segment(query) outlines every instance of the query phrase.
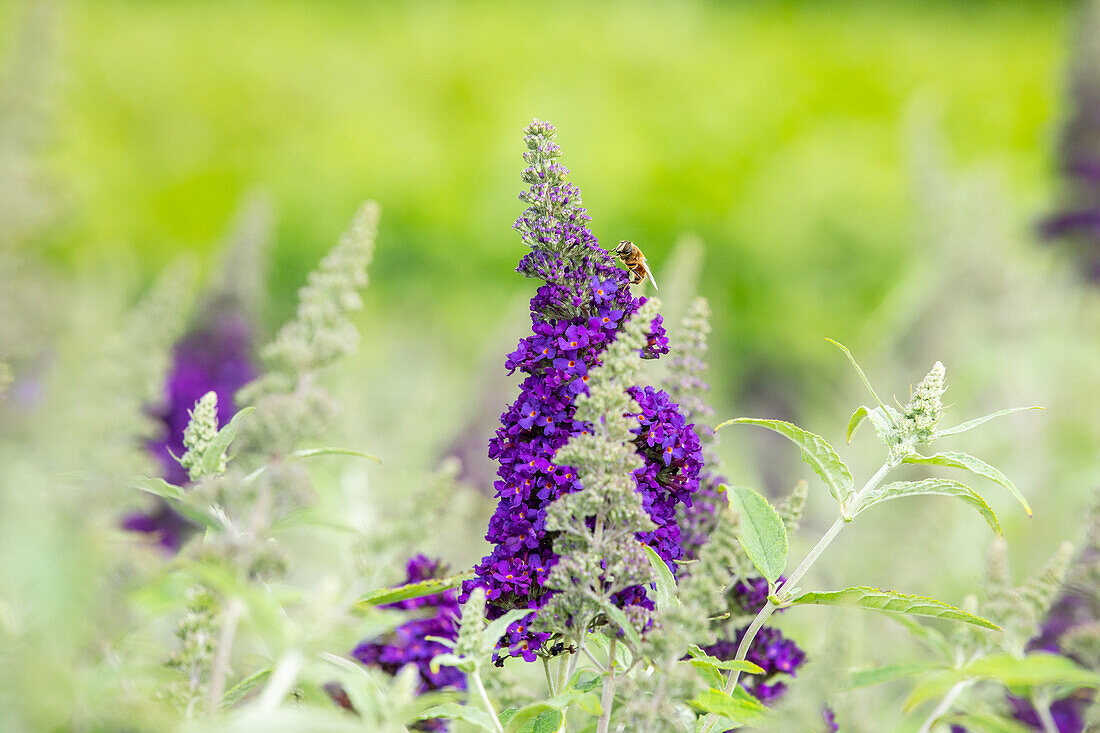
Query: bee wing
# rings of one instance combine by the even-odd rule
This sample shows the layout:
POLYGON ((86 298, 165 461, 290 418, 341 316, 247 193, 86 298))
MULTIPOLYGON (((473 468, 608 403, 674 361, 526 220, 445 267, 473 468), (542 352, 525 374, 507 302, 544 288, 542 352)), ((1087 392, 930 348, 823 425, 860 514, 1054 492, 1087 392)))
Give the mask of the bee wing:
POLYGON ((642 261, 642 265, 646 273, 649 277, 653 285, 655 291, 659 291, 659 289, 646 259, 643 256, 642 261))

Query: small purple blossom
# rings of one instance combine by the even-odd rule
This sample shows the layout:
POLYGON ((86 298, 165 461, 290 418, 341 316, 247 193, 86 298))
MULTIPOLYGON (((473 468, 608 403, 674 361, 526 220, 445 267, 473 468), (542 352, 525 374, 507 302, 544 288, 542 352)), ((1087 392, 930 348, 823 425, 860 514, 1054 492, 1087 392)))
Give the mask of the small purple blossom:
MULTIPOLYGON (((745 675, 743 684, 746 690, 765 704, 771 704, 778 700, 786 690, 785 676, 795 676, 797 670, 805 660, 805 654, 794 641, 788 639, 775 627, 764 627, 758 632, 749 649, 746 659, 764 669, 764 675, 745 675)), ((747 630, 747 626, 737 631, 735 638, 720 640, 704 649, 708 654, 723 660, 735 659, 737 649, 747 630)))

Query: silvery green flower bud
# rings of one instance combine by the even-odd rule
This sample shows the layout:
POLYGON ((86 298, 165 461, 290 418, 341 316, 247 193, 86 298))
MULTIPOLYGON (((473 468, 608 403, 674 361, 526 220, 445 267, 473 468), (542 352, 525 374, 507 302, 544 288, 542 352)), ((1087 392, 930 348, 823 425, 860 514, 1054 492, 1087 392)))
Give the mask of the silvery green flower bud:
MULTIPOLYGON (((180 460, 180 464, 187 469, 192 482, 204 475, 202 465, 204 456, 218 432, 217 393, 211 390, 199 399, 190 413, 191 418, 185 431, 183 441, 187 451, 180 460)), ((226 458, 224 454, 219 459, 217 474, 226 470, 226 458)))
POLYGON ((943 411, 942 396, 946 389, 945 366, 937 360, 930 371, 918 385, 905 409, 904 418, 921 443, 932 442, 934 427, 942 416, 943 411))

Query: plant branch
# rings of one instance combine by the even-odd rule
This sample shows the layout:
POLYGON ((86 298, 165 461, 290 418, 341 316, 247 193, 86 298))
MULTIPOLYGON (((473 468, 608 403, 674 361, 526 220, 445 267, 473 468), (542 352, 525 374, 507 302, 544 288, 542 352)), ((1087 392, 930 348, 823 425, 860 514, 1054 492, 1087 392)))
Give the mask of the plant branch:
POLYGON ((962 680, 954 685, 947 693, 937 706, 924 721, 917 733, 929 733, 933 724, 944 715, 949 712, 957 699, 965 689, 973 684, 975 680, 962 680))
POLYGON ((609 643, 609 655, 602 687, 601 702, 601 714, 597 727, 597 733, 608 733, 615 690, 617 682, 614 673, 615 654, 617 638, 612 636, 609 643))
POLYGON ((483 708, 488 714, 493 724, 493 730, 497 733, 504 733, 503 728, 500 723, 499 718, 489 698, 480 676, 479 671, 475 668, 468 676, 473 683, 483 708))
MULTIPOLYGON (((788 600, 781 594, 788 588, 793 588, 823 553, 848 522, 842 515, 832 525, 782 585, 777 588, 776 593, 782 600, 788 600)), ((767 620, 778 607, 770 599, 750 624, 739 645, 735 660, 742 661, 746 659, 749 650, 757 634, 767 620)), ((854 497, 852 502, 853 510, 857 509, 864 496, 879 485, 885 477, 897 464, 889 458, 867 482, 854 497)), ((740 670, 732 670, 722 691, 729 696, 736 687, 740 676, 740 670)), ((699 733, 711 733, 718 722, 718 717, 711 712, 706 719, 699 733)))

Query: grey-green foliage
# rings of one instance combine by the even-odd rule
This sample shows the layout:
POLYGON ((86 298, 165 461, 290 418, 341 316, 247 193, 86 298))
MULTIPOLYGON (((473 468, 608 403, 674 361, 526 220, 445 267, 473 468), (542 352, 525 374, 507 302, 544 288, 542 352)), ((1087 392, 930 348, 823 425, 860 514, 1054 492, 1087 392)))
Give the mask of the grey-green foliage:
POLYGON ((211 289, 214 303, 227 298, 244 312, 254 317, 258 314, 261 304, 268 252, 271 243, 274 218, 274 206, 268 194, 259 190, 251 192, 242 199, 222 246, 217 276, 211 289))
MULTIPOLYGON (((538 614, 540 627, 553 632, 567 632, 567 624, 582 629, 607 610, 612 595, 629 587, 650 583, 654 578, 637 533, 653 530, 654 525, 643 507, 631 473, 643 464, 632 443, 632 430, 638 427, 636 402, 624 391, 635 383, 641 362, 639 351, 644 345, 659 303, 652 298, 636 312, 604 354, 601 365, 590 372, 589 394, 577 398, 575 419, 589 423, 591 428, 571 438, 555 455, 555 464, 574 466, 585 488, 580 491, 562 496, 547 508, 547 530, 559 532, 554 548, 561 558, 549 575, 546 586, 558 591, 538 614)), ((644 610, 631 606, 632 622, 638 629, 645 627, 644 610)))
POLYGON ((3 79, 0 85, 0 220, 5 224, 0 230, 0 251, 24 241, 49 220, 55 206, 53 193, 49 188, 40 157, 47 132, 52 126, 52 90, 55 85, 58 25, 56 4, 49 0, 33 0, 17 10, 17 20, 3 79))
POLYGON ((273 341, 260 351, 266 369, 262 376, 239 391, 236 400, 242 404, 254 404, 257 409, 257 419, 250 422, 243 441, 251 449, 277 454, 288 452, 303 439, 321 433, 331 419, 334 409, 328 394, 316 383, 317 374, 340 357, 352 353, 358 344, 359 334, 348 316, 363 306, 358 291, 368 283, 367 268, 373 255, 380 209, 374 201, 367 201, 359 210, 337 245, 307 278, 307 283, 299 292, 299 304, 294 318, 282 327, 273 341))
POLYGON ((1044 567, 1035 575, 1020 585, 1015 585, 1012 579, 1007 553, 1007 544, 999 538, 993 542, 987 555, 986 572, 986 588, 987 600, 982 606, 983 613, 1004 628, 1003 634, 989 639, 1000 649, 1021 656, 1027 642, 1035 633, 1037 628, 1055 600, 1068 570, 1073 550, 1071 543, 1063 542, 1044 567))

